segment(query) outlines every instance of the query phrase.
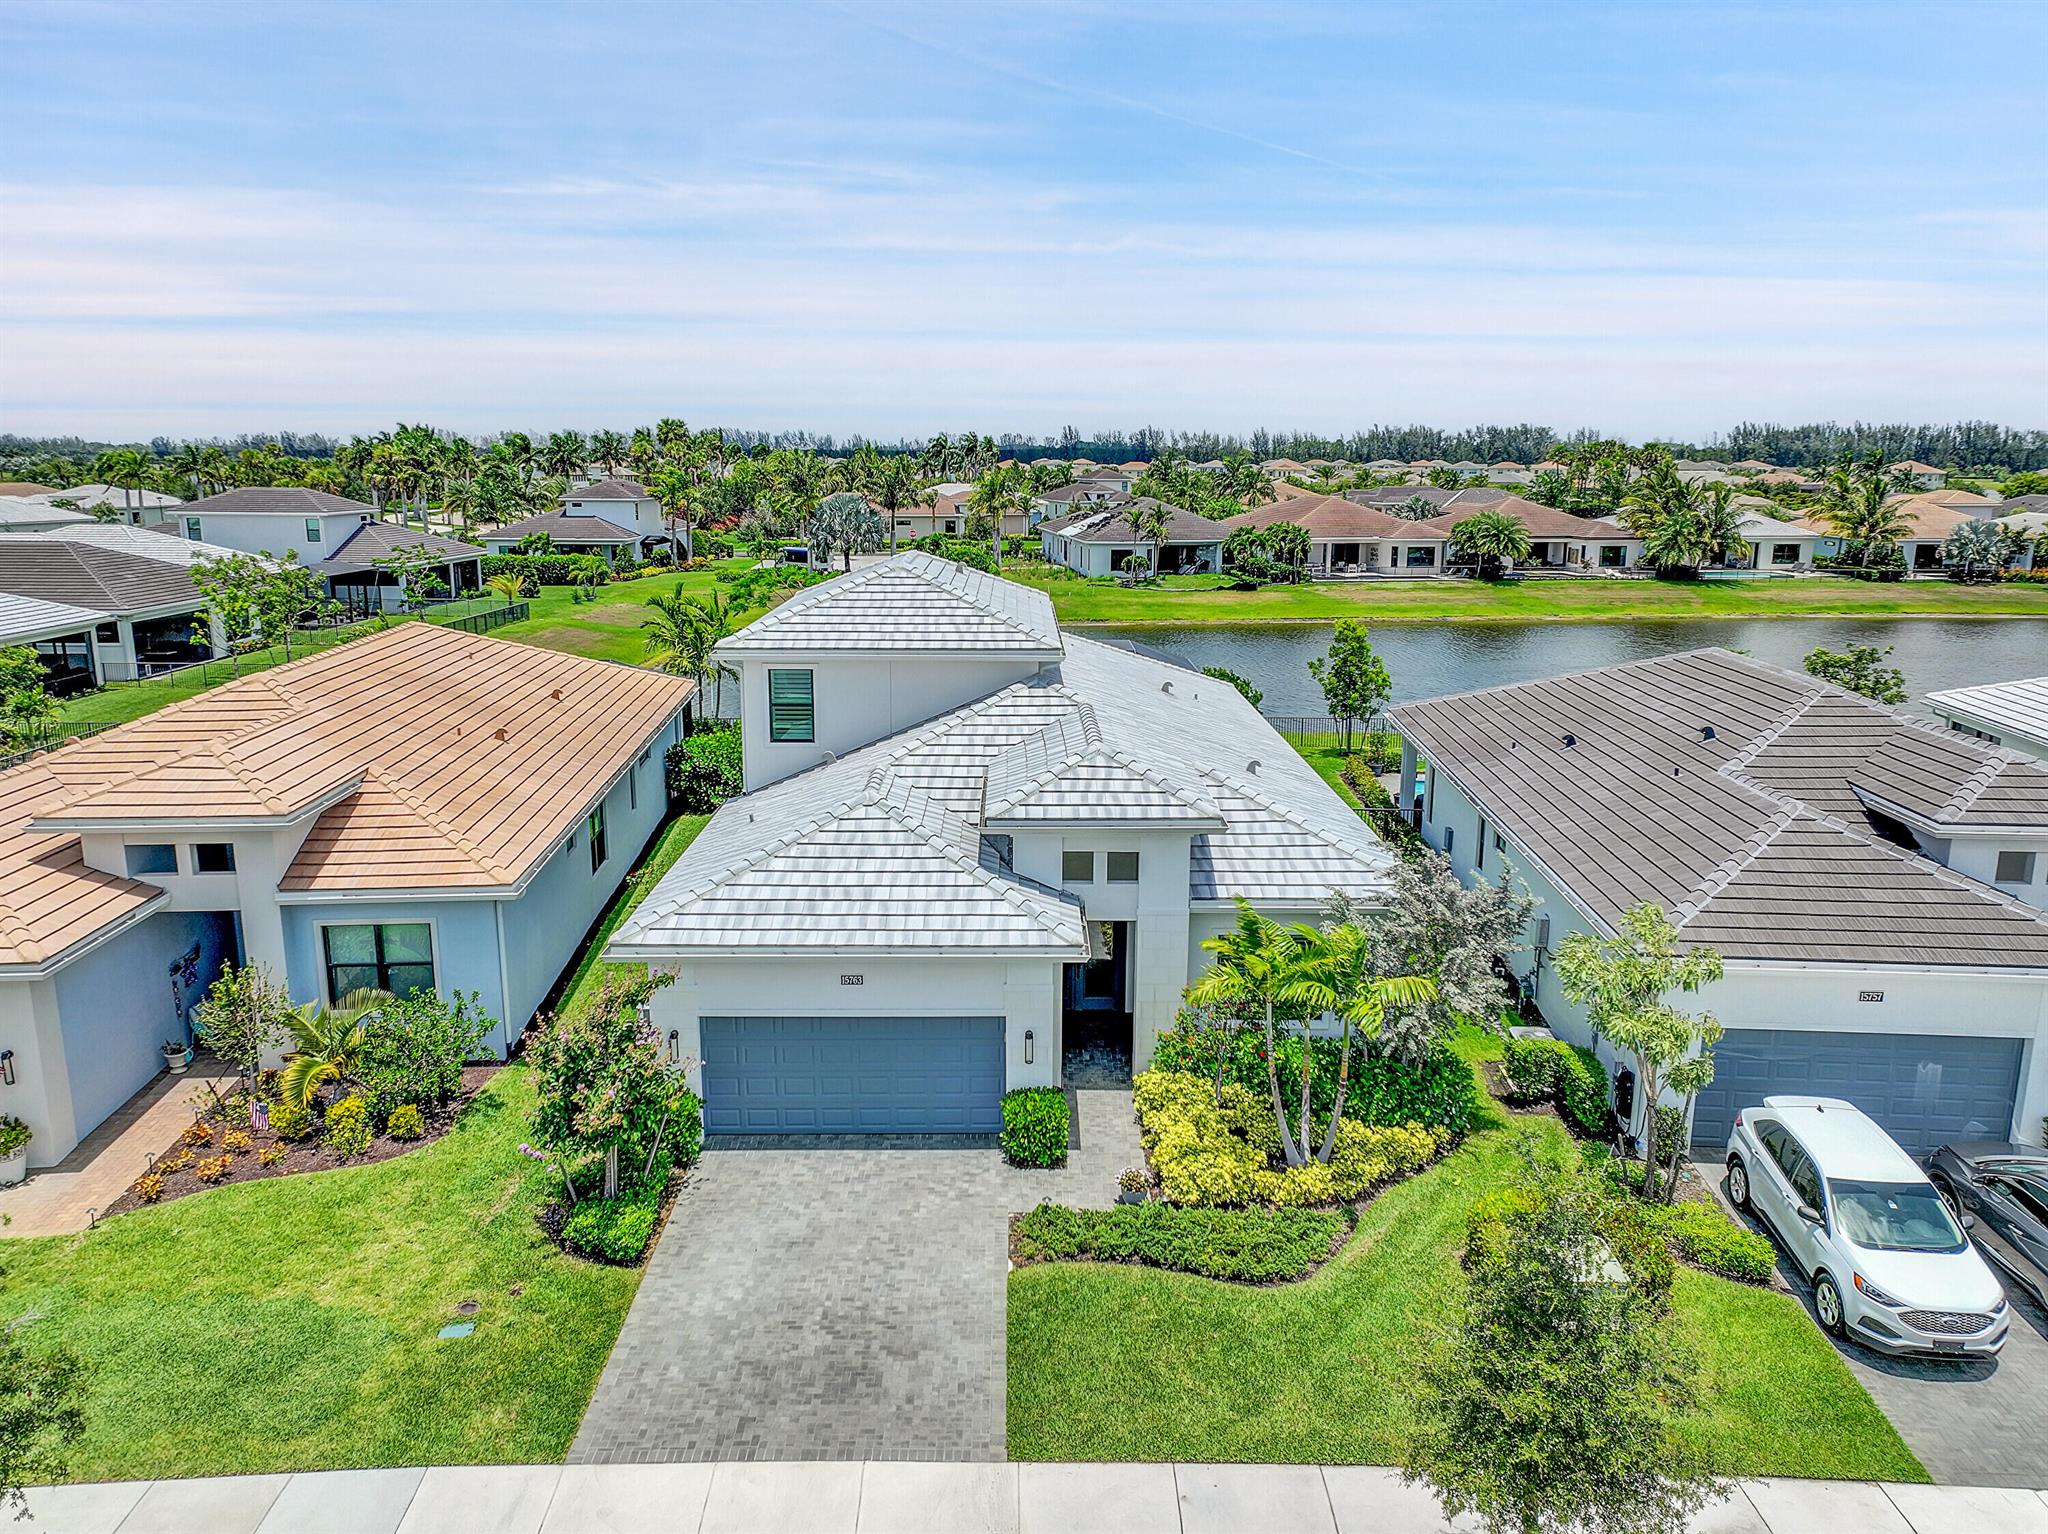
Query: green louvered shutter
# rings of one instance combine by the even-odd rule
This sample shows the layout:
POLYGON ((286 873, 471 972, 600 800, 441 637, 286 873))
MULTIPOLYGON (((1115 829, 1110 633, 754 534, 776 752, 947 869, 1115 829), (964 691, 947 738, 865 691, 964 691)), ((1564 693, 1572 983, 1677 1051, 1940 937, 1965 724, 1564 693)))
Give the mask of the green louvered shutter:
POLYGON ((770 739, 775 742, 812 742, 814 737, 813 673, 809 670, 769 670, 769 691, 770 739))

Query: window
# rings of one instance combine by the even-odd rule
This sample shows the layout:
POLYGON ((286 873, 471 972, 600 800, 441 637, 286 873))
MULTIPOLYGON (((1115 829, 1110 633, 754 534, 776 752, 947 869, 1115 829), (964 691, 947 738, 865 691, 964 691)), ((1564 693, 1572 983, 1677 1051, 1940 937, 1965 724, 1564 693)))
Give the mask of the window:
POLYGON ((128 844, 125 849, 126 870, 131 877, 174 874, 178 872, 176 849, 172 844, 138 844, 128 844))
POLYGON ((1094 855, 1091 851, 1065 851, 1062 855, 1062 882, 1069 884, 1091 883, 1093 879, 1094 855))
POLYGON ((1409 567, 1433 567, 1436 562, 1436 549, 1428 546, 1410 546, 1405 549, 1405 564, 1409 567))
POLYGON ((2032 1218, 2044 1226, 2048 1226, 2048 1186, 2030 1181, 2018 1179, 1993 1178, 1985 1180, 1987 1187, 2013 1202, 2032 1218))
POLYGON ((1435 782, 1436 776, 1433 770, 1428 770, 1425 781, 1425 818, 1434 824, 1435 818, 1434 812, 1435 802, 1435 782))
POLYGON ((201 528, 201 519, 197 517, 186 517, 185 522, 186 535, 189 540, 196 541, 201 541, 202 537, 201 528))
POLYGON ((119 642, 119 630, 118 623, 111 622, 98 624, 95 629, 95 637, 98 642, 110 644, 119 642))
POLYGON ((1772 546, 1771 560, 1774 565, 1793 565, 1798 562, 1799 548, 1798 544, 1778 543, 1772 546))
POLYGON ((217 842, 193 844, 193 870, 198 873, 221 873, 232 872, 236 869, 233 843, 217 842))
POLYGON ((322 534, 320 521, 316 518, 307 518, 304 522, 305 539, 309 543, 320 543, 322 534))
POLYGON ((946 534, 953 535, 957 533, 958 529, 957 521, 954 519, 946 519, 944 530, 946 534))
POLYGON ((1995 873, 1995 883, 2030 884, 2035 879, 2036 855, 2033 851, 2006 850, 1998 852, 1995 873))
POLYGON ((1443 850, 1447 857, 1452 854, 1455 844, 1455 828, 1447 826, 1444 830, 1444 845, 1443 850))
POLYGON ((416 991, 431 990, 435 984, 430 926, 426 923, 335 925, 323 928, 324 952, 330 1001, 336 1001, 356 989, 379 988, 402 998, 416 991))
POLYGON ((1119 852, 1113 851, 1106 854, 1106 880, 1110 883, 1135 884, 1139 877, 1139 854, 1135 852, 1119 852))
POLYGON ((608 855, 604 806, 600 802, 591 812, 587 821, 587 828, 590 848, 591 868, 594 873, 601 868, 608 855))
POLYGON ((815 724, 813 690, 813 673, 809 670, 769 670, 769 690, 770 739, 774 742, 807 743, 815 740, 815 724))
POLYGON ((1482 815, 1478 822, 1474 861, 1476 869, 1484 869, 1488 840, 1488 823, 1482 815))
POLYGON ((1625 547, 1621 545, 1601 545, 1598 554, 1598 565, 1603 568, 1616 568, 1623 567, 1625 563, 1625 547))
MULTIPOLYGON (((1950 1252, 1962 1250, 1965 1242, 1940 1194, 1928 1183, 1885 1183, 1831 1179, 1829 1184, 1844 1237, 1859 1246, 1876 1250, 1923 1252, 1950 1252)), ((1795 1177, 1795 1188, 1806 1202, 1819 1209, 1818 1202, 1795 1177)))
POLYGON ((1505 854, 1506 850, 1504 834, 1496 830, 1492 836, 1492 845, 1495 852, 1501 854, 1505 854))

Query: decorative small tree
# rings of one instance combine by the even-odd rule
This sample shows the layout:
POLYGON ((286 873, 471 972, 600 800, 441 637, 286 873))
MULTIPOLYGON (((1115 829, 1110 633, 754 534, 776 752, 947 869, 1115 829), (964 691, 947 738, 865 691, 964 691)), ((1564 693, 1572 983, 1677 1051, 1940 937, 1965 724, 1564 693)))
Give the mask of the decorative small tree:
POLYGON ((1845 652, 1835 652, 1819 646, 1804 657, 1804 668, 1808 674, 1879 702, 1894 705, 1906 702, 1907 694, 1902 670, 1883 664, 1893 651, 1891 646, 1853 645, 1845 652))
POLYGON ((252 1091, 265 1054, 282 1046, 299 1016, 286 989, 258 965, 235 966, 228 965, 193 1010, 193 1028, 217 1057, 234 1069, 252 1091))
POLYGON ((1402 1451, 1403 1478, 1432 1485, 1448 1518, 1472 1515, 1492 1534, 1679 1534, 1719 1490, 1703 1442, 1679 1431, 1679 1418, 1697 1398, 1697 1364, 1674 1334, 1668 1302, 1672 1263, 1643 1211, 1616 1199, 1583 1171, 1534 1172, 1498 1222, 1477 1229, 1466 1253, 1467 1277, 1442 1329, 1424 1350, 1413 1373, 1414 1428, 1402 1451))
POLYGON ((1368 723, 1384 707, 1391 695, 1391 681, 1386 669, 1369 642, 1367 625, 1357 620, 1339 619, 1335 624, 1328 656, 1308 661, 1308 669, 1322 689, 1328 711, 1338 723, 1344 751, 1351 750, 1354 727, 1361 721, 1368 723))
POLYGON ((673 1116, 688 1093, 684 1061, 669 1059, 658 1033, 641 1015, 644 1002, 673 976, 651 975, 607 980, 596 997, 575 1012, 550 1017, 529 1050, 539 1097, 530 1122, 534 1141, 561 1173, 568 1201, 573 1207, 583 1194, 577 1185, 601 1165, 603 1197, 617 1197, 622 1165, 633 1168, 636 1182, 649 1176, 673 1116))
POLYGON ((1618 934, 1602 939, 1583 932, 1570 934, 1557 949, 1557 973, 1567 998, 1587 1008, 1593 1027, 1633 1059, 1643 1117, 1644 1198, 1656 1196, 1660 1156, 1657 1108, 1667 1090, 1679 1098, 1681 1109, 1714 1078, 1711 1048, 1723 1031, 1712 1013, 1686 1014, 1663 1000, 1671 992, 1692 993, 1723 976, 1722 957, 1708 946, 1681 949, 1675 928, 1662 908, 1646 901, 1624 914, 1618 934))

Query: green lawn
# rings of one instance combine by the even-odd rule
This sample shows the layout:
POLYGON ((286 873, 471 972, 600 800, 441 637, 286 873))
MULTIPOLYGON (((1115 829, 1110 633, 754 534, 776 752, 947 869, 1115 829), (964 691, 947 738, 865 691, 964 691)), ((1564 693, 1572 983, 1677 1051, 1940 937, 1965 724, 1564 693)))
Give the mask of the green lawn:
POLYGON ((638 1284, 639 1270, 595 1266, 561 1253, 533 1222, 547 1176, 518 1151, 532 1094, 523 1068, 501 1071, 445 1139, 380 1165, 229 1186, 123 1216, 83 1235, 9 1242, 0 1247, 5 1316, 35 1316, 21 1334, 32 1344, 64 1341, 96 1365, 85 1436, 69 1457, 72 1477, 85 1480, 429 1463, 560 1461, 638 1284), (466 1299, 479 1302, 474 1335, 455 1341, 435 1337, 466 1299))
POLYGON ((566 1014, 583 1006, 598 990, 608 976, 644 970, 645 966, 637 963, 613 963, 602 960, 601 953, 610 936, 683 853, 711 818, 705 814, 678 814, 661 828, 639 865, 630 873, 581 955, 564 987, 556 1011, 566 1014))
MULTIPOLYGON (((1013 1459, 1392 1463, 1409 1422, 1403 1374, 1422 1325, 1455 1278, 1467 1211, 1477 1197, 1515 1172, 1521 1134, 1561 1146, 1565 1133, 1554 1117, 1518 1117, 1509 1125, 1496 1110, 1490 1126, 1433 1169, 1389 1190, 1369 1206, 1346 1249, 1314 1276, 1297 1284, 1258 1289, 1128 1266, 1050 1263, 1023 1268, 1008 1279, 1008 1443, 1013 1459)), ((1701 1348, 1706 1402, 1690 1426, 1728 1474, 1926 1480, 1926 1472, 1794 1299, 1687 1270, 1675 1288, 1678 1323, 1701 1348)))
POLYGON ((1907 615, 2048 617, 2048 585, 2017 582, 1968 587, 1941 581, 1878 583, 1823 577, 1778 581, 1543 580, 1502 584, 1437 579, 1309 584, 1240 592, 1221 589, 1215 577, 1167 577, 1155 586, 1129 587, 1094 583, 1038 563, 1008 567, 1005 574, 1049 591, 1062 622, 1159 623, 1325 621, 1347 616, 1379 622, 1464 621, 1593 621, 1630 618, 1879 617, 1907 615))

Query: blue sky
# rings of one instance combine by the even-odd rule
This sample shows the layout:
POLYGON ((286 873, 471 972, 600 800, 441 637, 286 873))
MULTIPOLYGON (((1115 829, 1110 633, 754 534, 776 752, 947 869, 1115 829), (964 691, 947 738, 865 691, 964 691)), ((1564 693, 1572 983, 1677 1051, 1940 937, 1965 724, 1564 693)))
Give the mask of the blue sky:
POLYGON ((1343 430, 1375 421, 1516 421, 1693 439, 1742 419, 1989 419, 2048 425, 2048 126, 2031 63, 2048 54, 2048 5, 1590 5, 612 4, 213 5, 12 0, 0 5, 0 50, 13 62, 0 127, 0 429, 127 435, 279 428, 361 431, 404 418, 461 429, 623 426, 675 413, 696 423, 878 434, 1140 426, 1343 430))

